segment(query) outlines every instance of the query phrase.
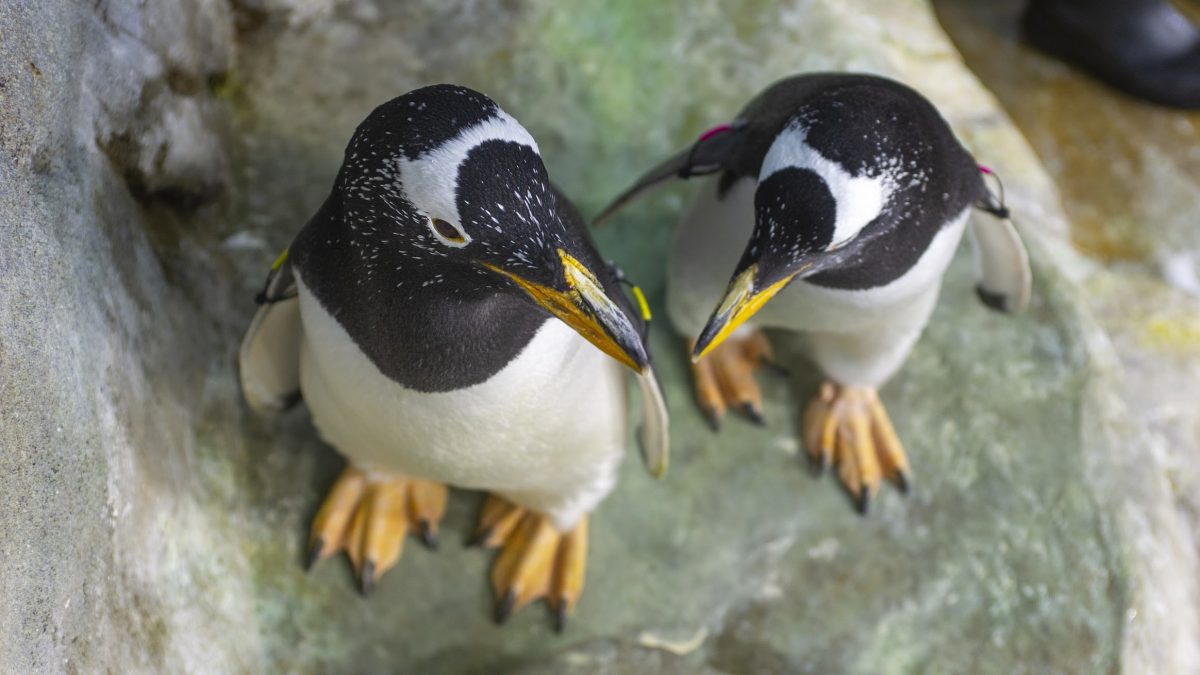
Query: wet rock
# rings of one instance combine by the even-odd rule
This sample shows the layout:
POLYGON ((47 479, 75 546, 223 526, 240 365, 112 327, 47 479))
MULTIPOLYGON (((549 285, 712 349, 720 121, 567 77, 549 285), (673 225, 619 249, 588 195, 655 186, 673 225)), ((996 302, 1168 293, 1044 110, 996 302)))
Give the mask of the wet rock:
MULTIPOLYGON (((20 0, 0 6, 0 26, 34 27, 0 43, 0 224, 0 601, 0 668, 7 671, 232 672, 1189 672, 1196 663, 1195 529, 1178 508, 1171 479, 1184 473, 1126 398, 1125 342, 1103 331, 1086 299, 1105 290, 1103 270, 1073 252, 1053 181, 995 99, 969 73, 922 2, 677 3, 410 3, 241 0, 235 3, 113 3, 67 9, 20 0), (531 129, 556 180, 590 213, 650 162, 736 111, 746 98, 783 74, 816 69, 866 70, 904 79, 932 97, 977 156, 1001 173, 1032 250, 1037 281, 1032 311, 1014 319, 985 310, 973 296, 969 260, 956 259, 931 326, 901 374, 882 391, 917 472, 909 498, 886 489, 867 518, 858 517, 830 478, 814 479, 803 467, 794 425, 816 377, 792 356, 793 379, 765 377, 767 429, 732 419, 716 437, 692 405, 680 348, 665 322, 655 324, 653 340, 674 417, 674 463, 661 483, 626 461, 620 486, 593 519, 588 591, 562 637, 535 608, 492 626, 485 552, 461 547, 480 503, 477 494, 453 494, 438 552, 412 546, 369 598, 359 597, 342 559, 302 571, 305 530, 341 461, 318 441, 302 407, 273 420, 254 419, 239 401, 232 361, 265 268, 326 195, 352 128, 378 103, 423 83, 452 80, 487 91, 531 129)), ((599 234, 600 245, 662 305, 661 252, 687 190, 673 187, 599 234)), ((1191 323, 1172 312, 1148 317, 1151 338, 1187 343, 1191 323)))
MULTIPOLYGON (((167 88, 164 68, 137 28, 145 18, 140 7, 127 3, 49 3, 17 1, 0 6, 0 157, 0 489, 0 669, 6 672, 185 671, 202 667, 224 672, 251 669, 257 654, 255 632, 229 642, 221 634, 253 617, 248 571, 236 540, 213 530, 213 505, 194 496, 210 494, 196 451, 196 430, 208 370, 228 341, 208 313, 212 306, 193 295, 202 287, 181 282, 207 268, 203 249, 181 264, 158 242, 187 240, 170 215, 153 219, 133 198, 123 172, 97 142, 115 132, 148 139, 165 119, 146 120, 143 94, 167 88)), ((192 126, 205 140, 186 139, 177 128, 170 133, 172 143, 188 142, 209 152, 214 129, 206 123, 192 126)), ((219 163, 200 177, 215 184, 224 178, 219 163)), ((229 470, 228 455, 213 453, 213 461, 229 470)), ((183 17, 195 12, 177 3, 183 17)))

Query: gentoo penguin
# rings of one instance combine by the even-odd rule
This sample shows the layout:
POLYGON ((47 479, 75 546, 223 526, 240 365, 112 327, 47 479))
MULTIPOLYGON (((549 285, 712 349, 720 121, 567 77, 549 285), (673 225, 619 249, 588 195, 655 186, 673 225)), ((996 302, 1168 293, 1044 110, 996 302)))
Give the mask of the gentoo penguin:
POLYGON ((863 512, 884 475, 906 488, 910 474, 907 459, 876 391, 899 369, 930 317, 946 270, 974 205, 1001 217, 970 225, 979 269, 979 296, 992 308, 1013 312, 1026 304, 1031 289, 1027 254, 999 199, 992 196, 978 166, 933 106, 917 92, 892 80, 859 74, 806 74, 779 81, 757 96, 733 121, 706 132, 693 145, 650 170, 597 217, 599 223, 644 190, 673 178, 710 175, 676 228, 668 263, 668 310, 676 327, 688 341, 698 402, 715 427, 729 405, 761 423, 761 396, 752 371, 773 358, 762 328, 802 333, 811 358, 826 379, 803 415, 803 437, 810 456, 822 467, 836 462, 841 480, 863 512))
POLYGON ((534 599, 546 597, 559 628, 583 589, 588 515, 613 488, 627 436, 626 366, 637 374, 643 400, 642 451, 653 474, 665 471, 668 438, 665 408, 647 353, 645 333, 612 268, 600 258, 576 209, 549 181, 535 141, 522 126, 487 97, 462 86, 436 85, 413 91, 377 107, 355 131, 329 196, 274 266, 240 353, 241 386, 252 409, 277 410, 302 396, 321 436, 349 461, 311 525, 311 562, 346 549, 366 591, 398 560, 406 533, 413 530, 431 544, 445 506, 447 485, 489 491, 476 538, 487 547, 503 547, 491 573, 500 619, 534 599))

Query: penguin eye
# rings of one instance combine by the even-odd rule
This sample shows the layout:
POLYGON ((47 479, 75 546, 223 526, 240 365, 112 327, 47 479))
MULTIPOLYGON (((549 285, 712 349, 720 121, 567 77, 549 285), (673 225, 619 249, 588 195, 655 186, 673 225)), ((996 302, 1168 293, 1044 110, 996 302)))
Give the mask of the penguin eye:
POLYGON ((437 218, 430 218, 430 226, 439 237, 452 244, 463 244, 466 240, 464 233, 447 221, 437 218))

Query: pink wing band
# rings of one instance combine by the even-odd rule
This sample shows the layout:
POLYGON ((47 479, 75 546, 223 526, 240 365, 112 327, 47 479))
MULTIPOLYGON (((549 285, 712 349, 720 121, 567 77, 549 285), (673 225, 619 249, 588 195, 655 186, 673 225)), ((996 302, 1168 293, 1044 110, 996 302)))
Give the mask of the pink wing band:
POLYGON ((702 142, 718 134, 731 130, 732 126, 729 124, 720 124, 706 131, 700 135, 698 142, 702 142))

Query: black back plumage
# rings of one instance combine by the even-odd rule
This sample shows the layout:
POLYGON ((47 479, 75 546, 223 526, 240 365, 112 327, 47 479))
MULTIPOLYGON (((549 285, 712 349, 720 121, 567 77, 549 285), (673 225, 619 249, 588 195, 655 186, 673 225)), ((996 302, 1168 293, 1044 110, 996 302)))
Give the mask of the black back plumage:
MULTIPOLYGON (((439 85, 413 91, 378 107, 355 131, 330 196, 299 234, 291 248, 290 260, 309 290, 381 372, 403 386, 424 392, 450 391, 486 381, 518 355, 550 315, 535 305, 510 281, 475 264, 456 258, 455 251, 440 245, 429 230, 427 219, 406 199, 400 179, 399 161, 416 159, 458 136, 463 130, 500 114, 497 105, 485 96, 462 87, 439 85)), ((548 286, 560 286, 563 272, 556 248, 570 250, 594 272, 612 298, 624 300, 613 272, 596 255, 588 233, 573 205, 550 183, 539 155, 528 146, 497 138, 474 147, 453 179, 462 229, 470 234, 477 262, 480 256, 548 286)), ((626 300, 622 308, 630 318, 637 317, 626 300)))

